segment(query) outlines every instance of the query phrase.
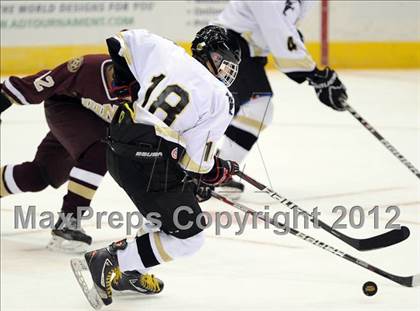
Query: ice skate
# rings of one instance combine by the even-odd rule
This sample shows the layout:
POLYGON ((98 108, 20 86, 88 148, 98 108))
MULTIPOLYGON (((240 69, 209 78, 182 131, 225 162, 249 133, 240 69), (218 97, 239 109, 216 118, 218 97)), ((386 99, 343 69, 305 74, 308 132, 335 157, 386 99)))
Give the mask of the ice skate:
POLYGON ((69 253, 82 253, 86 252, 89 246, 92 242, 92 238, 88 235, 87 235, 83 229, 77 226, 77 221, 75 218, 71 218, 68 223, 63 224, 63 220, 60 218, 54 227, 51 233, 52 237, 47 246, 47 249, 54 251, 59 251, 69 253))
POLYGON ((91 306, 95 309, 99 309, 104 305, 108 305, 112 303, 112 283, 113 279, 121 279, 121 273, 118 265, 117 250, 125 248, 127 244, 125 240, 116 242, 105 248, 100 249, 85 253, 84 258, 71 260, 71 265, 76 278, 91 306), (85 278, 82 273, 84 271, 89 271, 94 285, 89 289, 85 278))

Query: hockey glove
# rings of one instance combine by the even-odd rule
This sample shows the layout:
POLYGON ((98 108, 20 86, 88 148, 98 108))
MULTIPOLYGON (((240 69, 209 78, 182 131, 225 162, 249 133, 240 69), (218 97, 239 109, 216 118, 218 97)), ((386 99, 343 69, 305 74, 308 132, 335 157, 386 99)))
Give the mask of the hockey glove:
POLYGON ((206 184, 218 186, 217 185, 221 184, 230 178, 231 176, 236 174, 239 170, 239 164, 234 161, 224 160, 215 156, 214 161, 214 165, 212 169, 207 173, 202 176, 201 181, 206 184))
MULTIPOLYGON (((0 116, 2 112, 9 108, 12 104, 8 97, 1 91, 0 92, 0 116)), ((0 90, 2 85, 0 83, 0 90)))
POLYGON ((213 191, 215 187, 210 185, 205 184, 200 180, 202 175, 198 174, 193 174, 191 175, 187 175, 186 179, 182 182, 192 185, 193 191, 196 198, 199 203, 204 202, 210 199, 211 197, 211 191, 213 191))
POLYGON ((210 199, 211 197, 211 191, 215 190, 214 189, 214 186, 207 185, 203 183, 202 183, 196 187, 196 190, 195 195, 197 199, 198 202, 201 203, 206 201, 210 199))
POLYGON ((337 73, 333 70, 328 67, 322 70, 315 69, 307 79, 310 85, 313 86, 318 97, 321 102, 326 105, 337 111, 341 111, 346 110, 344 106, 347 99, 348 98, 345 87, 342 83, 338 77, 337 73))
POLYGON ((127 85, 116 85, 115 80, 113 80, 109 89, 109 92, 112 97, 116 97, 122 100, 128 100, 129 102, 133 102, 137 100, 138 98, 138 93, 140 89, 140 85, 137 81, 133 81, 127 85))

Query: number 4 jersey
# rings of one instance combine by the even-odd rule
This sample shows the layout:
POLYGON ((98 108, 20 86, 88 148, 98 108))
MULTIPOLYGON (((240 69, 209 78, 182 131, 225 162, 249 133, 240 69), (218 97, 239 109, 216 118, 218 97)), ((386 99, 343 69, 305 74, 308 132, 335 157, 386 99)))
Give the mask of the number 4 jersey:
POLYGON ((243 38, 247 41, 249 46, 251 57, 267 56, 271 52, 278 67, 283 73, 296 72, 303 72, 312 71, 315 67, 315 63, 306 48, 302 38, 297 29, 297 25, 315 1, 303 0, 282 0, 278 1, 230 1, 214 23, 220 25, 241 34, 243 38))
POLYGON ((187 151, 179 164, 186 170, 198 173, 206 173, 211 169, 214 163, 213 159, 216 142, 222 137, 234 114, 234 104, 232 96, 224 84, 213 75, 200 63, 186 53, 184 49, 178 46, 171 41, 150 33, 145 30, 128 30, 117 34, 114 38, 118 40, 120 47, 119 55, 124 57, 132 73, 140 85, 140 89, 137 100, 134 106, 135 122, 154 126, 156 134, 166 140, 181 144, 187 151))

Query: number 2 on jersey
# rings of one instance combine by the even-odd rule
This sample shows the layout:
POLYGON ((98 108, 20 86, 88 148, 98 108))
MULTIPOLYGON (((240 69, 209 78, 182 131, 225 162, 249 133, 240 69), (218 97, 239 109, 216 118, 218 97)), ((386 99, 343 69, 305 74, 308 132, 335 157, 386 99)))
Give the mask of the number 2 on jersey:
MULTIPOLYGON (((188 92, 183 89, 179 86, 175 84, 171 85, 168 85, 160 94, 154 102, 153 101, 148 110, 153 114, 159 108, 163 110, 167 114, 163 121, 166 125, 170 126, 175 120, 178 114, 180 114, 189 102, 189 96, 188 92), (179 101, 174 105, 169 104, 166 99, 172 94, 178 95, 179 101)), ((157 86, 166 76, 162 74, 152 78, 152 84, 146 92, 142 107, 146 106, 149 100, 150 96, 153 91, 157 86)))
POLYGON ((41 76, 35 79, 33 83, 35 87, 38 92, 42 92, 44 89, 45 88, 49 88, 53 86, 54 86, 55 83, 52 77, 48 75, 52 72, 50 71, 49 71, 47 72, 41 76))

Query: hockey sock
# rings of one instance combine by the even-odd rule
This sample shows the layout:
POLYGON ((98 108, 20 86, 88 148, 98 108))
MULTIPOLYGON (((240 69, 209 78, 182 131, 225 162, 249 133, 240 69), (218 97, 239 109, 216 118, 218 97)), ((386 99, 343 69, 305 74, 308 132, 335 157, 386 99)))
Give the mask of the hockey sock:
POLYGON ((255 136, 234 126, 230 125, 226 131, 224 139, 219 152, 218 156, 223 159, 236 161, 237 163, 241 164, 244 160, 251 149, 257 140, 259 138, 255 136))
POLYGON ((271 102, 271 96, 254 96, 250 101, 240 107, 238 114, 234 118, 225 133, 225 138, 219 152, 219 155, 222 159, 231 160, 241 163, 257 141, 261 131, 270 124, 272 120, 273 108, 271 102))
POLYGON ((23 192, 36 192, 40 191, 44 189, 48 186, 48 182, 44 180, 40 167, 36 163, 32 162, 26 162, 16 165, 11 164, 5 166, 1 168, 0 189, 0 197, 4 197, 11 194, 15 194, 23 192))
POLYGON ((192 237, 185 239, 179 239, 171 235, 169 235, 161 231, 156 232, 150 232, 136 237, 136 239, 128 242, 126 249, 117 251, 117 253, 119 264, 121 271, 125 271, 136 270, 143 274, 149 268, 165 262, 168 262, 176 258, 192 255, 200 249, 204 242, 204 235, 202 232, 192 237))
POLYGON ((77 215, 77 207, 85 207, 89 206, 92 199, 106 172, 105 147, 103 143, 98 142, 91 146, 77 162, 76 166, 70 171, 68 186, 68 192, 63 199, 63 203, 62 212, 67 213, 73 213, 73 215, 77 215))

